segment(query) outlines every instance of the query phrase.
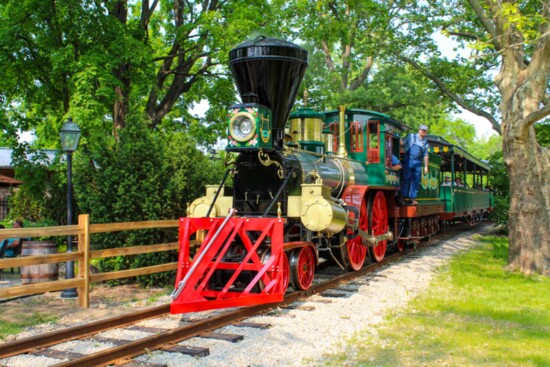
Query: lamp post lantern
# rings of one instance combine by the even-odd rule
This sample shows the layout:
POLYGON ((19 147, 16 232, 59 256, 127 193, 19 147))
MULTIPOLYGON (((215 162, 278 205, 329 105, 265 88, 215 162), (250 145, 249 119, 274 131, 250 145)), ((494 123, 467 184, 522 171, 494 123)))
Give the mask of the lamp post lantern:
MULTIPOLYGON (((73 122, 70 116, 63 126, 60 133, 62 148, 67 155, 67 224, 72 226, 72 190, 72 154, 78 147, 81 131, 75 122, 73 122)), ((63 298, 74 298, 79 296, 75 288, 64 289, 60 296, 63 298)), ((71 260, 66 262, 66 279, 70 279, 74 278, 74 262, 71 260)), ((72 252, 72 237, 70 234, 67 238, 67 252, 72 252)))

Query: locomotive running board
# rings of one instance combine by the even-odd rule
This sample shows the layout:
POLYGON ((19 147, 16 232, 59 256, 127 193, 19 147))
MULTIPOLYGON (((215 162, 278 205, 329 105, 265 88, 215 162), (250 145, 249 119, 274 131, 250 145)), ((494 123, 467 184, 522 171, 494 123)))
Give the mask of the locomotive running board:
POLYGON ((176 277, 176 288, 172 294, 170 313, 181 313, 223 308, 281 302, 284 297, 285 287, 283 275, 284 254, 283 245, 283 232, 284 220, 280 218, 232 218, 232 212, 225 218, 181 218, 179 229, 179 262, 176 277), (198 247, 193 258, 191 256, 193 238, 204 238, 198 247), (258 256, 259 250, 265 251, 266 245, 270 252, 269 256, 258 256), (237 248, 240 261, 231 260, 231 255, 237 248), (236 248, 235 243, 241 244, 236 248))

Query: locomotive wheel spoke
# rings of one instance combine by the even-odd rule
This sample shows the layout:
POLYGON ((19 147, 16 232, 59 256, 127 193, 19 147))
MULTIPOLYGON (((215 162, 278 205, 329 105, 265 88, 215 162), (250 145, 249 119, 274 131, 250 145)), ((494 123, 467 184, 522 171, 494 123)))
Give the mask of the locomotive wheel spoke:
POLYGON ((313 282, 315 267, 315 256, 312 250, 309 246, 303 246, 305 247, 298 248, 292 251, 290 262, 290 266, 292 277, 294 287, 298 290, 305 290, 309 289, 313 282))
MULTIPOLYGON (((376 236, 386 233, 389 227, 388 220, 388 213, 386 200, 383 191, 379 191, 369 199, 369 233, 376 236)), ((383 240, 373 247, 369 247, 369 255, 373 261, 378 262, 382 261, 385 255, 387 246, 387 240, 383 240)))
MULTIPOLYGON (((347 267, 351 271, 357 271, 361 269, 363 265, 366 258, 367 249, 362 243, 362 239, 359 235, 354 238, 347 241, 346 243, 341 249, 342 256, 347 267)), ((365 199, 363 199, 361 205, 359 217, 359 226, 361 230, 366 231, 368 230, 368 224, 367 207, 365 199)))

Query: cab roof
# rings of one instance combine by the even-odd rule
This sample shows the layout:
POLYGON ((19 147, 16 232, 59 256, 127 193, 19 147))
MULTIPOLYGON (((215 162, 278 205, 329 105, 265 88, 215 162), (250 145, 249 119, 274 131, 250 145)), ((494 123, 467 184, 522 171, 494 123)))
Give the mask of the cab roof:
MULTIPOLYGON (((395 127, 400 130, 406 130, 411 129, 407 125, 399 121, 392 118, 388 115, 383 113, 378 112, 364 109, 360 109, 348 108, 345 113, 352 113, 366 115, 371 116, 385 122, 389 123, 395 127)), ((324 112, 325 116, 334 115, 332 114, 337 114, 340 112, 337 110, 332 110, 324 112)))

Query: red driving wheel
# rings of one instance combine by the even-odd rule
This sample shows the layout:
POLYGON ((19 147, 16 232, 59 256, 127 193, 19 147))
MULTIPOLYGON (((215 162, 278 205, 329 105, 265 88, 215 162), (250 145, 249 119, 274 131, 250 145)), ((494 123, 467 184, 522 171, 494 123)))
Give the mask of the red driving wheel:
POLYGON ((313 283, 315 267, 315 256, 310 246, 303 246, 292 251, 290 261, 290 267, 294 287, 298 290, 307 290, 313 283))
MULTIPOLYGON (((358 235, 351 239, 346 242, 345 246, 342 246, 342 254, 346 264, 349 270, 353 271, 357 271, 361 269, 363 265, 366 258, 367 249, 362 243, 362 239, 360 235, 358 235)), ((359 216, 359 227, 361 230, 366 232, 368 229, 368 224, 367 207, 365 199, 362 199, 361 206, 359 216)))
MULTIPOLYGON (((369 233, 376 236, 384 234, 388 232, 389 225, 388 222, 388 212, 387 205, 384 193, 382 191, 378 191, 375 195, 371 196, 369 203, 369 233)), ((373 261, 379 262, 382 261, 385 255, 387 246, 387 239, 382 241, 379 241, 377 245, 373 247, 369 247, 369 255, 373 261)))

